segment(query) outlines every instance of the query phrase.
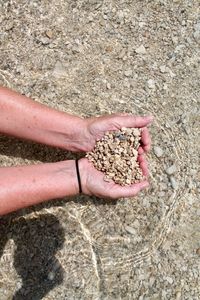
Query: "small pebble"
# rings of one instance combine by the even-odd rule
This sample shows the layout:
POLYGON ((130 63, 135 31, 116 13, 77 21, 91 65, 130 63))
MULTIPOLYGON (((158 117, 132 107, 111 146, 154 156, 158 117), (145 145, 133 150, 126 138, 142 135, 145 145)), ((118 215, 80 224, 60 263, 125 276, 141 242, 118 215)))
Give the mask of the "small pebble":
POLYGON ((196 41, 200 39, 200 22, 196 23, 198 24, 195 24, 194 28, 195 30, 193 34, 194 37, 196 41))
POLYGON ((199 247, 196 251, 196 253, 199 257, 200 255, 200 249, 199 247))
POLYGON ((154 146, 153 151, 154 149, 154 154, 159 158, 163 156, 163 152, 162 148, 158 147, 159 146, 154 146))
POLYGON ((181 300, 181 296, 182 296, 180 291, 179 290, 176 294, 176 300, 181 300))
POLYGON ((165 197, 165 192, 164 191, 160 191, 158 194, 158 195, 160 198, 165 197))
POLYGON ((138 24, 140 28, 144 27, 145 26, 145 22, 139 22, 138 24))
POLYGON ((178 184, 173 176, 170 177, 170 182, 173 189, 176 190, 178 188, 178 184))
POLYGON ((111 84, 109 83, 106 84, 107 89, 111 89, 111 84))
POLYGON ((144 46, 142 45, 140 46, 139 47, 135 49, 135 52, 138 54, 145 54, 146 52, 146 50, 144 46))
POLYGON ((88 18, 88 22, 92 22, 94 19, 93 15, 89 15, 88 18))
POLYGON ((147 82, 148 87, 151 89, 155 89, 155 81, 151 79, 150 78, 147 82))
POLYGON ((160 69, 161 73, 165 73, 166 71, 166 67, 167 66, 164 65, 160 66, 160 69))
POLYGON ((177 170, 176 166, 174 165, 172 165, 166 169, 166 173, 169 175, 170 175, 174 174, 177 170))
POLYGON ((45 33, 48 38, 51 39, 52 39, 53 35, 53 32, 51 30, 47 30, 45 33))
POLYGON ((131 234, 136 235, 137 233, 137 231, 132 227, 127 225, 125 228, 126 231, 131 234))
POLYGON ((48 279, 51 281, 53 281, 55 277, 55 276, 54 272, 49 272, 48 275, 48 279))
POLYGON ((42 37, 37 40, 43 45, 48 45, 50 43, 49 38, 45 37, 42 37))
POLYGON ((171 285, 173 283, 173 279, 170 277, 166 277, 166 279, 171 285))
POLYGON ((12 30, 14 26, 14 23, 13 22, 9 22, 5 27, 5 30, 8 31, 12 30))
POLYGON ((127 77, 131 77, 133 75, 132 70, 126 70, 124 73, 125 76, 127 77))
POLYGON ((200 31, 195 31, 193 35, 196 41, 200 39, 200 31))
POLYGON ((62 63, 61 61, 57 61, 54 67, 52 74, 53 76, 58 78, 62 77, 66 75, 66 69, 62 63))

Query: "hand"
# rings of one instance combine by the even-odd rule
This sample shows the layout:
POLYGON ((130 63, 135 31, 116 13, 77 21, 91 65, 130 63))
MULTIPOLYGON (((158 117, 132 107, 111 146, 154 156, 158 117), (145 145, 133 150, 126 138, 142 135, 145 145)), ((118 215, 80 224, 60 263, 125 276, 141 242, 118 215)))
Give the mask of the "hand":
MULTIPOLYGON (((144 176, 147 177, 148 175, 148 170, 147 163, 144 156, 144 153, 150 150, 150 144, 151 142, 148 130, 146 126, 152 122, 153 117, 149 116, 145 117, 137 117, 125 114, 114 114, 105 116, 90 118, 85 120, 84 137, 84 151, 89 151, 93 149, 97 140, 101 139, 104 135, 106 131, 112 131, 121 129, 123 127, 138 128, 142 128, 141 141, 141 145, 138 150, 138 161, 142 170, 144 176)), ((149 185, 147 180, 128 186, 123 187, 113 182, 107 182, 103 179, 105 175, 101 172, 95 169, 92 163, 89 162, 88 159, 84 158, 79 161, 80 167, 81 179, 83 179, 83 191, 85 194, 98 196, 99 197, 105 197, 113 199, 123 197, 131 197, 136 195, 139 191, 143 189, 149 185)))
MULTIPOLYGON (((87 158, 79 159, 79 167, 83 192, 83 193, 89 195, 94 195, 101 198, 108 198, 115 199, 123 197, 132 197, 136 195, 140 191, 145 188, 149 186, 149 182, 145 180, 141 182, 127 186, 120 186, 119 184, 115 184, 113 181, 107 182, 104 179, 105 174, 104 174, 96 169, 91 162, 89 162, 87 158)), ((140 166, 142 170, 144 175, 146 174, 146 164, 143 158, 141 158, 140 166)))
POLYGON ((121 129, 122 127, 137 128, 142 128, 141 146, 139 150, 139 154, 149 151, 150 147, 150 139, 148 131, 149 130, 145 127, 152 122, 153 118, 152 116, 141 117, 137 116, 133 116, 129 114, 114 114, 110 115, 102 116, 98 117, 94 117, 84 120, 84 125, 80 131, 81 136, 79 140, 79 147, 81 151, 91 151, 94 147, 97 140, 101 139, 104 135, 106 131, 113 131, 121 129))

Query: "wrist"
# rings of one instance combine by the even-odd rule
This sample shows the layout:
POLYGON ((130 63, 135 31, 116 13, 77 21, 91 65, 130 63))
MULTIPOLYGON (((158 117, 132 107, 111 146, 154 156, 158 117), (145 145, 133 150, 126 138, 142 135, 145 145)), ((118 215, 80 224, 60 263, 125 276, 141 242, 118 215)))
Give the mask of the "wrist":
POLYGON ((90 150, 91 150, 90 141, 91 143, 91 138, 92 138, 88 130, 88 126, 87 119, 84 119, 80 117, 76 117, 72 116, 72 126, 68 127, 69 120, 69 116, 66 116, 66 120, 65 124, 67 125, 65 139, 65 143, 64 147, 66 150, 70 150, 76 152, 86 152, 90 150))
MULTIPOLYGON (((64 124, 65 128, 64 133, 65 131, 64 140, 62 147, 64 149, 76 152, 86 152, 91 150, 92 148, 93 137, 90 132, 89 128, 90 122, 89 124, 88 119, 80 118, 82 117, 73 116, 65 114, 65 119, 64 124)), ((95 146, 95 141, 94 144, 95 146)))
POLYGON ((50 130, 53 136, 52 142, 53 146, 56 146, 62 148, 66 150, 75 151, 75 152, 82 151, 82 139, 84 138, 84 134, 86 126, 85 121, 83 118, 76 116, 69 115, 65 113, 61 112, 56 112, 56 117, 55 115, 53 119, 54 121, 52 126, 50 123, 50 130))
POLYGON ((60 187, 59 190, 58 188, 60 194, 59 197, 72 196, 78 194, 79 194, 79 187, 77 177, 75 162, 74 160, 66 160, 68 161, 63 161, 52 164, 55 166, 54 170, 54 174, 52 174, 53 177, 60 187))
MULTIPOLYGON (((80 194, 80 189, 77 170, 76 165, 76 161, 74 160, 67 160, 69 161, 64 161, 56 163, 57 165, 56 173, 58 174, 57 171, 59 171, 59 182, 63 182, 64 192, 65 195, 73 195, 80 194), (70 192, 69 189, 69 184, 70 186, 70 192)), ((80 182, 82 193, 85 194, 91 195, 90 191, 89 191, 87 183, 88 181, 88 172, 87 159, 83 158, 78 160, 78 169, 80 177, 80 182)))
MULTIPOLYGON (((82 192, 84 194, 91 195, 91 194, 88 188, 88 171, 87 159, 85 158, 81 158, 83 159, 79 159, 78 163, 80 176, 82 192)), ((78 180, 77 178, 77 182, 78 184, 78 180)))
POLYGON ((57 143, 55 144, 54 145, 64 149, 76 152, 86 152, 92 149, 90 145, 91 141, 91 135, 88 129, 88 124, 87 120, 77 116, 68 115, 68 114, 59 112, 59 115, 56 117, 54 117, 54 122, 53 129, 51 125, 51 131, 53 131, 53 134, 57 143))

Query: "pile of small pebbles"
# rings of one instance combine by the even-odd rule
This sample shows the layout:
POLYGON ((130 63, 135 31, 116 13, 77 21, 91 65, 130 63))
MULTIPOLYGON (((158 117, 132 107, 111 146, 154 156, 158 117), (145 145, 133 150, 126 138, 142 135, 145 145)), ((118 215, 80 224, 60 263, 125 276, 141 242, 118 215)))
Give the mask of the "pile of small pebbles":
POLYGON ((142 170, 141 170, 137 161, 138 155, 138 149, 140 144, 141 134, 141 130, 137 128, 127 128, 123 127, 118 131, 113 131, 107 132, 101 140, 97 141, 93 151, 87 153, 86 156, 90 162, 92 162, 96 169, 105 173, 104 181, 109 181, 113 180, 114 182, 123 186, 132 184, 141 181, 143 178, 142 170))

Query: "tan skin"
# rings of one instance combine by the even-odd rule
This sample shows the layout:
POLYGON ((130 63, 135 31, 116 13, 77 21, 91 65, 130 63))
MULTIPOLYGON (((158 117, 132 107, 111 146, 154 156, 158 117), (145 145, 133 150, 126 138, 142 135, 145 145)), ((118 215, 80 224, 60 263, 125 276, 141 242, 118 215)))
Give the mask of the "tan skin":
MULTIPOLYGON (((106 131, 113 130, 117 130, 123 127, 137 127, 142 128, 142 144, 139 150, 138 160, 144 175, 147 177, 148 173, 147 164, 144 155, 150 148, 150 138, 147 127, 153 120, 152 116, 142 117, 138 117, 126 114, 115 114, 85 119, 62 112, 48 107, 4 87, 0 87, 0 133, 34 141, 56 147, 77 152, 81 151, 85 152, 93 149, 96 141, 102 137, 106 131)), ((16 210, 48 200, 77 194, 79 190, 75 166, 75 162, 71 160, 59 162, 17 167, 0 168, 0 181, 1 185, 0 194, 0 216, 16 210)), ((79 165, 82 187, 84 194, 115 199, 122 197, 130 197, 134 196, 141 190, 148 186, 148 180, 132 185, 123 187, 112 182, 106 182, 103 180, 104 174, 96 170, 90 162, 85 158, 79 160, 79 165)))

